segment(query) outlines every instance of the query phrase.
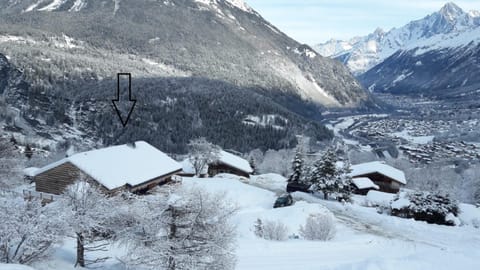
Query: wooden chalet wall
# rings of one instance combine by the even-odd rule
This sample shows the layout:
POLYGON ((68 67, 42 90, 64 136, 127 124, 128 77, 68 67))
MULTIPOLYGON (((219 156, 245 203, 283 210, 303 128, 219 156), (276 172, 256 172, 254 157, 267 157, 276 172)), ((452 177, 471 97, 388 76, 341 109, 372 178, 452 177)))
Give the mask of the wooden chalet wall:
POLYGON ((112 190, 106 188, 94 179, 83 172, 77 167, 69 162, 60 165, 42 173, 37 175, 34 179, 36 183, 36 191, 39 192, 59 195, 63 193, 66 187, 73 184, 73 183, 81 178, 93 185, 97 186, 103 192, 107 194, 115 194, 127 190, 136 193, 145 193, 156 186, 169 182, 172 176, 180 171, 175 172, 155 178, 135 186, 122 186, 112 190))
MULTIPOLYGON (((356 186, 352 184, 352 189, 354 194, 363 195, 367 195, 367 193, 371 190, 377 191, 376 189, 372 188, 368 188, 362 189, 357 188, 356 186)), ((379 191, 380 191, 382 190, 377 190, 379 191)))
POLYGON ((128 186, 124 188, 129 191, 134 193, 143 194, 147 192, 157 186, 165 184, 171 181, 172 176, 177 174, 181 172, 181 170, 166 175, 164 175, 145 182, 136 186, 128 186))
POLYGON ((209 175, 214 176, 218 174, 225 173, 233 174, 236 175, 246 177, 248 178, 250 175, 247 173, 231 166, 221 163, 217 163, 219 164, 209 164, 208 173, 209 175))
POLYGON ((378 185, 380 189, 378 191, 390 193, 398 193, 400 189, 400 187, 404 185, 403 184, 397 181, 382 174, 378 173, 369 173, 371 174, 359 175, 354 177, 366 177, 373 181, 376 185, 378 185))
POLYGON ((62 194, 66 187, 72 184, 79 179, 82 174, 80 170, 75 166, 69 162, 67 162, 60 165, 42 173, 35 176, 34 178, 36 185, 36 191, 39 192, 54 194, 58 195, 62 194))

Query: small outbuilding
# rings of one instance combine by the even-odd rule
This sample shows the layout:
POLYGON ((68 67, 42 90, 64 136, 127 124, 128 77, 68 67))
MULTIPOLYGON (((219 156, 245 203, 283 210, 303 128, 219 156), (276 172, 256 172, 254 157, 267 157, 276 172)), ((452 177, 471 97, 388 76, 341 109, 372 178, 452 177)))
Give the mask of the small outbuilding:
POLYGON ((24 180, 29 183, 32 183, 34 181, 34 177, 36 173, 38 170, 38 168, 34 167, 28 167, 30 168, 25 168, 23 171, 24 180))
POLYGON ((213 176, 221 173, 225 173, 234 174, 239 176, 248 177, 253 173, 253 169, 248 161, 238 156, 228 152, 222 150, 219 153, 218 160, 208 165, 208 175, 213 176))
POLYGON ((168 182, 172 176, 181 171, 182 166, 167 155, 146 142, 140 141, 131 144, 114 146, 96 150, 75 154, 39 169, 35 171, 34 180, 36 184, 36 191, 40 192, 60 195, 64 191, 66 187, 72 184, 79 179, 83 178, 99 187, 106 193, 110 194, 125 190, 137 193, 143 193, 160 184, 168 182))
POLYGON ((372 180, 366 177, 357 177, 359 178, 354 178, 352 179, 353 187, 353 192, 356 194, 362 195, 366 195, 370 190, 380 190, 379 186, 375 184, 372 180))
POLYGON ((400 170, 381 162, 375 161, 377 162, 372 162, 359 164, 351 166, 352 172, 349 174, 354 178, 366 178, 370 179, 372 183, 378 186, 378 190, 382 192, 393 193, 398 193, 401 187, 405 186, 407 182, 404 172, 400 170))

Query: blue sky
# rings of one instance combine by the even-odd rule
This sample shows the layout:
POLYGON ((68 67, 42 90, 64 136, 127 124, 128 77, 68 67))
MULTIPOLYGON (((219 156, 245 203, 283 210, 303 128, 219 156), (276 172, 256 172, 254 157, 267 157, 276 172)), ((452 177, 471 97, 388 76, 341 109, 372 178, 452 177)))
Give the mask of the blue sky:
MULTIPOLYGON (((393 1, 387 0, 244 0, 266 19, 290 36, 300 42, 313 45, 333 38, 338 39, 346 39, 360 35, 365 35, 372 32, 378 27, 388 30, 394 27, 400 27, 413 20, 422 18, 431 13, 437 11, 449 1, 429 0, 397 0, 393 1)), ((480 0, 453 1, 465 11, 473 10, 480 10, 480 0)))

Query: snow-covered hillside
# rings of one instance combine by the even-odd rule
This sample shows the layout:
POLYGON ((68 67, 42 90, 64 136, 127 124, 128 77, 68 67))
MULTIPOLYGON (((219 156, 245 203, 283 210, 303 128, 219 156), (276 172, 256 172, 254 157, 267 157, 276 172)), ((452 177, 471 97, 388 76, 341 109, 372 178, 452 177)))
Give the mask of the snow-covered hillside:
MULTIPOLYGON (((337 202, 325 201, 311 195, 300 193, 294 193, 295 202, 294 206, 272 209, 276 194, 268 189, 277 190, 279 184, 286 179, 272 175, 260 176, 262 188, 245 183, 235 176, 225 175, 221 178, 200 179, 194 178, 183 178, 183 187, 200 188, 212 193, 225 193, 227 198, 239 208, 233 219, 237 229, 237 269, 246 270, 335 269, 339 270, 364 269, 402 270, 425 269, 479 269, 480 237, 477 229, 469 225, 454 227, 441 226, 379 214, 376 209, 362 206, 364 197, 360 196, 355 198, 356 204, 343 205, 337 202), (311 214, 333 215, 337 235, 330 241, 309 241, 298 238, 300 226, 305 224, 305 220, 311 214), (254 224, 257 219, 283 223, 287 228, 290 239, 283 241, 272 241, 259 238, 254 234, 254 224), (268 179, 272 180, 270 185, 268 179)), ((73 269, 73 262, 75 255, 74 242, 66 241, 63 246, 58 247, 53 259, 32 265, 36 270, 73 269)), ((126 252, 117 246, 111 246, 109 253, 113 258, 101 267, 113 270, 123 269, 121 265, 115 261, 115 256, 126 252)), ((468 210, 465 218, 472 218, 480 213, 478 209, 461 206, 468 210)), ((0 270, 16 270, 15 266, 0 265, 0 270)))
POLYGON ((362 74, 378 64, 399 50, 405 50, 418 49, 417 53, 424 53, 432 49, 449 48, 454 48, 467 45, 472 41, 478 42, 479 37, 478 32, 480 25, 480 18, 477 11, 466 12, 456 5, 452 3, 448 3, 439 11, 429 15, 422 19, 411 22, 403 27, 391 29, 390 31, 386 32, 379 28, 373 33, 364 37, 355 37, 348 41, 334 40, 315 46, 318 52, 324 56, 337 58, 344 62, 354 74, 362 74))

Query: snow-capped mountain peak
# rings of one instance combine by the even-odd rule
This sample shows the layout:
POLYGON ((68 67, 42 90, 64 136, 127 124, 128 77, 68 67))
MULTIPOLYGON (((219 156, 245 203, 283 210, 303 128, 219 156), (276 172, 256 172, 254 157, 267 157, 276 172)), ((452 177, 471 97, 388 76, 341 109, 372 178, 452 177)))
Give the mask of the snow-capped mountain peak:
POLYGON ((468 13, 469 16, 473 18, 475 18, 480 17, 480 11, 474 10, 470 10, 468 13))
POLYGON ((252 10, 252 8, 243 0, 227 0, 225 1, 236 7, 242 10, 247 12, 251 12, 252 10))
POLYGON ((460 17, 466 14, 465 13, 459 6, 452 2, 450 2, 448 3, 442 7, 438 13, 442 15, 446 18, 451 21, 455 20, 460 17))
MULTIPOLYGON (((354 74, 358 75, 367 71, 398 51, 414 47, 418 44, 429 47, 429 41, 437 43, 439 39, 453 39, 449 35, 457 36, 472 31, 480 27, 480 12, 476 11, 465 12, 460 7, 453 3, 448 3, 438 11, 427 16, 422 19, 413 21, 402 27, 398 28, 394 28, 385 33, 381 28, 377 28, 373 33, 363 37, 356 37, 346 41, 333 40, 313 47, 323 56, 337 58, 346 64, 354 74)), ((449 42, 448 44, 459 45, 454 42, 449 42)), ((468 44, 468 40, 462 39, 460 42, 466 41, 468 44)), ((476 37, 472 35, 472 40, 476 37)))
MULTIPOLYGON (((52 11, 67 10, 72 12, 76 12, 80 11, 89 5, 89 0, 30 0, 25 2, 27 4, 23 10, 24 12, 39 11, 52 11)), ((222 2, 230 5, 243 11, 247 12, 254 13, 253 9, 243 0, 192 0, 190 1, 205 5, 210 6, 218 9, 218 4, 222 2)), ((110 3, 114 4, 116 10, 120 4, 122 0, 111 0, 110 3)), ((168 4, 170 1, 163 1, 164 4, 168 4)), ((105 1, 106 3, 110 1, 105 1)))
POLYGON ((218 8, 218 4, 221 2, 223 2, 235 7, 241 10, 246 12, 253 13, 253 9, 243 0, 193 0, 193 1, 204 5, 211 6, 215 8, 218 8))

